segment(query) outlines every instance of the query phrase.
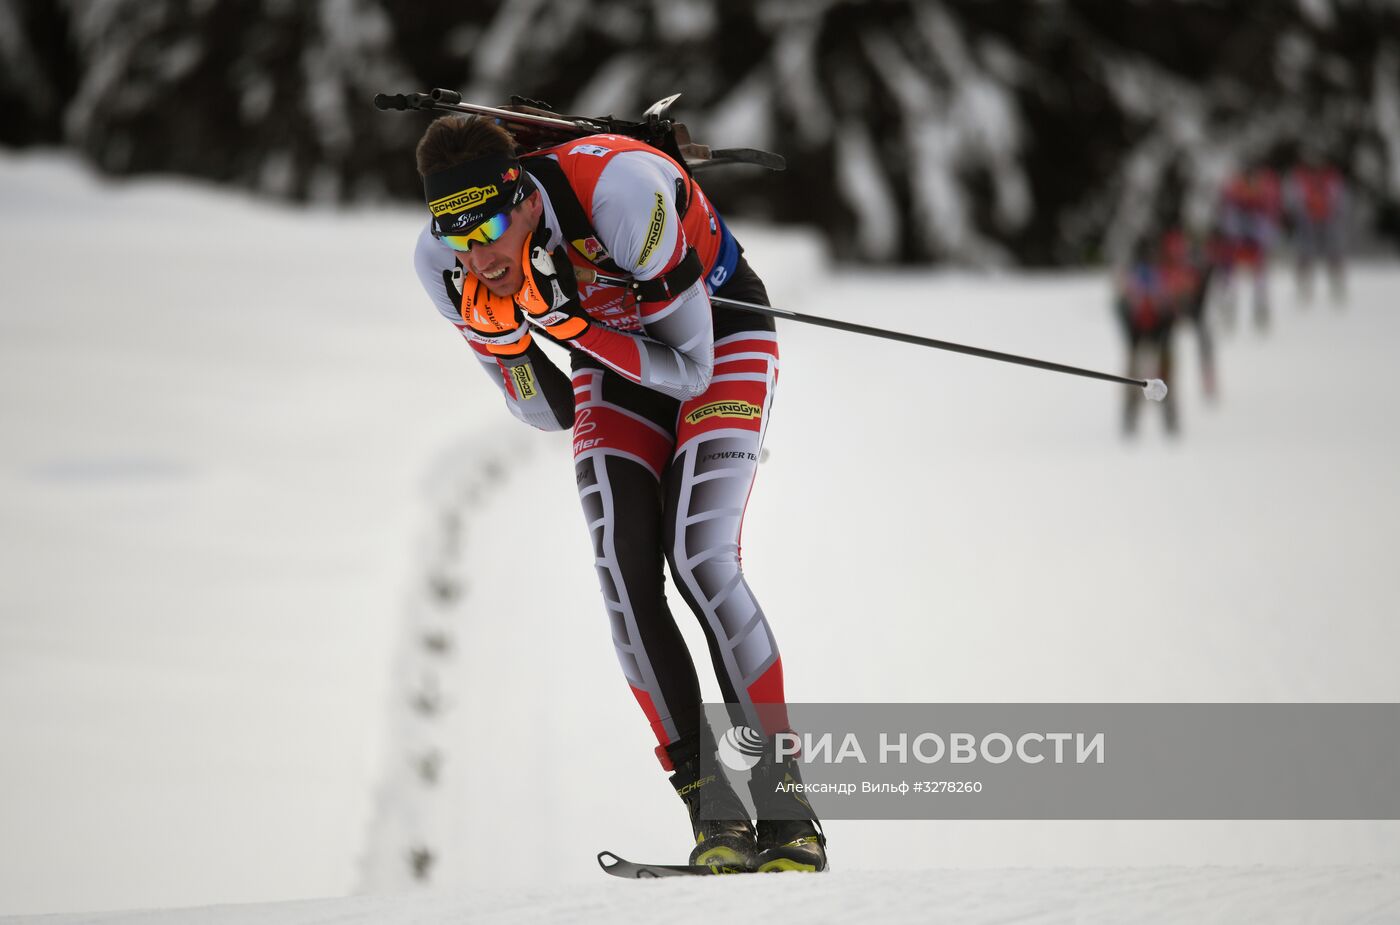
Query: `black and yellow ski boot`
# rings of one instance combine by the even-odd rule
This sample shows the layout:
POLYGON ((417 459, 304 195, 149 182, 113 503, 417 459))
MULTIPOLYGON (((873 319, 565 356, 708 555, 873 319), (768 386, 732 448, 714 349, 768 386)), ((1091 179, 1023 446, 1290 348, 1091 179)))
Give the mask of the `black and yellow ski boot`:
POLYGON ((702 776, 698 756, 674 764, 675 772, 671 779, 674 789, 687 805, 696 844, 690 855, 689 864, 711 867, 715 873, 747 873, 754 869, 756 854, 755 830, 748 816, 748 811, 725 777, 716 771, 702 776))
POLYGON ((774 751, 771 747, 765 749, 762 759, 753 770, 749 785, 758 816, 756 842, 757 854, 754 869, 760 872, 805 871, 818 872, 827 870, 826 840, 818 819, 806 796, 800 791, 801 777, 796 757, 789 757, 777 762, 773 757, 774 751))

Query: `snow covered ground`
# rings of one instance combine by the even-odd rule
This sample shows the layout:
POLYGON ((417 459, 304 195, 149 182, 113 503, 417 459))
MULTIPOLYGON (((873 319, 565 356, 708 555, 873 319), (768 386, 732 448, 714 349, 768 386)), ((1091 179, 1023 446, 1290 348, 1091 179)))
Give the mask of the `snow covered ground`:
POLYGON ((307 896, 351 890, 383 749, 389 664, 412 550, 425 459, 486 416, 455 345, 421 310, 409 259, 416 222, 407 215, 301 214, 194 187, 159 181, 109 188, 63 161, 6 155, 0 161, 0 421, 0 573, 0 911, 29 911, 307 896))
POLYGON ((35 921, 53 925, 360 925, 481 921, 515 923, 599 922, 653 925, 658 922, 783 921, 787 916, 818 923, 885 922, 1052 925, 1204 925, 1309 925, 1344 922, 1350 925, 1391 925, 1400 919, 1400 873, 1393 868, 1368 867, 1126 868, 1081 868, 892 871, 835 871, 826 875, 594 883, 565 889, 556 887, 460 889, 303 902, 109 914, 47 916, 35 921))
MULTIPOLYGON (((510 420, 450 329, 421 298, 409 264, 416 214, 299 212, 167 181, 106 186, 59 159, 0 155, 0 730, 0 915, 268 901, 371 891, 374 897, 71 921, 416 921, 477 914, 520 920, 642 920, 661 903, 759 912, 811 901, 808 918, 855 908, 924 921, 932 909, 956 909, 958 921, 1400 921, 1400 822, 831 822, 833 876, 732 883, 601 883, 591 855, 602 847, 647 860, 684 854, 685 815, 650 756, 652 741, 612 657, 562 435, 538 435, 510 420), (539 548, 555 551, 548 582, 518 580, 539 548), (406 896, 414 857, 437 891, 406 896)), ((1181 343, 1182 439, 1170 443, 1151 412, 1136 443, 1117 435, 1118 387, 801 326, 782 326, 783 378, 744 538, 746 569, 783 646, 789 696, 796 701, 1400 701, 1395 455, 1400 446, 1400 403, 1389 374, 1400 321, 1390 309, 1400 267, 1374 264, 1357 269, 1346 309, 1298 306, 1280 275, 1271 334, 1240 330, 1221 343, 1222 401, 1203 404, 1191 344, 1181 343)), ((777 305, 1097 368, 1122 363, 1101 276, 829 272, 805 237, 744 228, 741 234, 777 305)))

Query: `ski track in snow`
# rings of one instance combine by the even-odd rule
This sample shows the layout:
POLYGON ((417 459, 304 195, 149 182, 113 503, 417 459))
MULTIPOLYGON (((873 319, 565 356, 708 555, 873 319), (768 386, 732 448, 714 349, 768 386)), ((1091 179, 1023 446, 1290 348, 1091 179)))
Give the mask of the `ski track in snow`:
MULTIPOLYGON (((48 908, 183 904, 188 909, 45 916, 43 922, 339 922, 639 920, 800 915, 805 919, 991 922, 1400 922, 1400 826, 1394 823, 1066 822, 830 823, 834 872, 822 877, 608 883, 591 858, 602 847, 642 861, 679 860, 687 837, 684 812, 650 755, 653 742, 616 666, 570 472, 568 435, 541 435, 515 423, 417 290, 409 265, 413 221, 273 210, 181 183, 100 187, 68 166, 5 160, 7 223, 6 365, 13 381, 0 501, 24 516, 4 539, 27 565, 0 614, 4 664, 28 669, 0 675, 8 788, 0 890, 54 881, 48 908), (96 265, 109 315, 95 330, 81 286, 52 283, 64 271, 48 200, 79 197, 112 244, 96 265), (282 250, 331 260, 330 243, 398 262, 336 281, 336 325, 320 309, 329 293, 282 250), (434 890, 301 902, 196 908, 194 904, 362 889, 388 892, 426 881, 434 890), (180 231, 191 215, 227 235, 234 275, 180 231), (168 820, 159 782, 178 773, 186 806, 219 808, 168 820), (232 602, 207 593, 230 557, 241 566, 232 602), (216 743, 168 756, 169 727, 216 743), (25 391, 55 369, 83 390, 25 391), (192 310, 184 294, 215 283, 215 303, 192 310), (407 550, 390 556, 354 541, 369 533, 407 550), (86 582, 63 583, 75 551, 87 562, 86 582), (380 784, 353 792, 378 757, 380 784), (175 275, 144 269, 176 259, 175 275)), ((1183 439, 1169 445, 1150 406, 1136 443, 1115 434, 1121 391, 1100 384, 789 324, 781 328, 784 370, 744 537, 746 569, 782 645, 791 700, 973 701, 1395 700, 1400 589, 1391 567, 1400 512, 1391 462, 1400 446, 1400 402, 1388 379, 1400 322, 1389 309, 1400 273, 1392 266, 1359 267, 1348 307, 1298 306, 1277 274, 1272 332, 1235 331, 1220 342, 1224 400, 1215 408, 1200 401, 1192 343, 1181 339, 1174 399, 1183 403, 1183 439)), ((806 238, 739 229, 776 305, 1109 370, 1122 363, 1103 279, 1086 273, 999 277, 826 271, 806 238)), ((681 601, 671 602, 693 652, 704 646, 681 601)))
POLYGON ((386 892, 428 882, 458 820, 441 798, 445 779, 461 761, 470 760, 469 743, 449 736, 446 720, 453 712, 471 708, 469 680, 453 667, 462 646, 472 644, 472 582, 467 553, 489 544, 490 526, 474 514, 485 498, 508 482, 509 467, 529 457, 531 445, 520 428, 497 425, 448 448, 429 469, 422 483, 430 515, 414 559, 423 569, 409 589, 391 686, 394 696, 389 709, 385 766, 373 822, 366 839, 359 888, 363 892, 386 892))

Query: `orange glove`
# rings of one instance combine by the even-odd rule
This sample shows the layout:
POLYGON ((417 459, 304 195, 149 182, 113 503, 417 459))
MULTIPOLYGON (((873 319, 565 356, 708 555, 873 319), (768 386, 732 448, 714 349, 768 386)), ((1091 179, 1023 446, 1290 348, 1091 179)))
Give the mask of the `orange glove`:
POLYGON ((499 356, 515 356, 524 352, 531 344, 531 336, 527 328, 521 325, 519 309, 511 297, 494 295, 475 274, 464 273, 461 312, 468 329, 468 339, 484 346, 491 354, 499 356))
POLYGON ((524 311, 531 322, 540 327, 557 340, 563 342, 577 338, 590 326, 591 320, 583 309, 578 298, 575 274, 564 247, 558 247, 552 254, 540 243, 527 241, 522 253, 521 262, 524 273, 524 284, 514 297, 515 303, 524 311))

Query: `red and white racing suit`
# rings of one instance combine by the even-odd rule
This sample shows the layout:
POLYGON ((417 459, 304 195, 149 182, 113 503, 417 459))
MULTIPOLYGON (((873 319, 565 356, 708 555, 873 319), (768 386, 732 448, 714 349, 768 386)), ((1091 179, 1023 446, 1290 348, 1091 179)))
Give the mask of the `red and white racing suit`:
MULTIPOLYGON (((771 629, 740 568, 740 536, 745 507, 755 476, 778 373, 778 348, 771 318, 711 304, 710 292, 767 305, 766 291, 704 195, 673 160, 647 145, 617 136, 599 134, 521 159, 528 174, 541 156, 557 162, 596 234, 566 241, 556 207, 540 183, 550 249, 563 244, 580 267, 601 256, 641 281, 669 274, 693 247, 701 258, 703 277, 673 299, 638 303, 625 288, 581 285, 580 299, 594 324, 572 344, 572 375, 567 380, 536 344, 518 357, 496 357, 474 343, 475 354, 517 418, 545 431, 572 427, 576 478, 613 640, 624 675, 658 739, 662 765, 696 747, 701 723, 699 686, 694 664, 665 602, 663 558, 687 604, 701 622, 725 700, 741 722, 770 735, 787 727, 781 660, 771 629)), ((466 332, 459 308, 461 269, 454 252, 435 240, 425 226, 414 259, 421 281, 442 315, 466 332)))

